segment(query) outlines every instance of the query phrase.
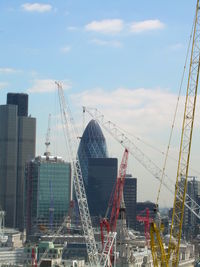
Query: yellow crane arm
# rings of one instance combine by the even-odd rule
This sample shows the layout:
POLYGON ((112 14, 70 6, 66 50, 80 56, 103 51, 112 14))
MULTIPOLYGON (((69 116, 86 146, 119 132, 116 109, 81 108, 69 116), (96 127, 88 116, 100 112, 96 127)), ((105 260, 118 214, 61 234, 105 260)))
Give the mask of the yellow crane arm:
POLYGON ((192 138, 195 111, 198 85, 200 62, 200 17, 199 0, 197 1, 194 26, 192 47, 187 88, 183 121, 182 128, 181 139, 177 172, 174 201, 173 209, 172 222, 171 227, 169 244, 167 254, 163 248, 163 244, 160 232, 152 223, 151 230, 151 234, 152 238, 151 242, 151 246, 154 263, 155 266, 178 266, 179 260, 179 252, 182 229, 184 210, 185 197, 187 188, 187 181, 190 157, 192 138))

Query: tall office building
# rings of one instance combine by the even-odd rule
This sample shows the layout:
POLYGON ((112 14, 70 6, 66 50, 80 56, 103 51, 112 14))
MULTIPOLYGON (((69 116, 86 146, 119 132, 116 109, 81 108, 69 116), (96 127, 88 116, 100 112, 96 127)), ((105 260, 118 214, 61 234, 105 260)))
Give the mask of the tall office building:
POLYGON ((104 217, 107 209, 112 190, 116 181, 117 175, 117 159, 115 158, 89 158, 88 163, 88 187, 87 194, 88 204, 90 212, 91 217, 93 218, 93 223, 94 221, 97 225, 99 221, 99 218, 104 217))
POLYGON ((27 236, 27 239, 29 239, 35 235, 41 235, 41 233, 51 233, 57 229, 63 222, 65 217, 68 213, 70 199, 71 193, 71 164, 64 161, 59 157, 47 156, 40 156, 28 162, 26 166, 25 177, 25 220, 27 236))
POLYGON ((18 108, 18 116, 23 116, 27 117, 28 115, 28 95, 26 94, 20 93, 22 94, 17 93, 19 94, 13 93, 8 93, 7 96, 7 105, 16 105, 18 108))
POLYGON ((24 94, 16 94, 12 93, 7 95, 7 105, 0 105, 0 119, 1 123, 0 128, 0 208, 6 211, 5 224, 9 227, 23 229, 24 225, 23 203, 24 191, 24 174, 25 162, 35 156, 36 123, 36 119, 27 116, 28 114, 28 95, 24 94))
POLYGON ((117 174, 117 159, 112 158, 108 158, 107 146, 105 138, 99 125, 95 120, 91 120, 88 124, 83 134, 78 150, 78 155, 80 163, 87 196, 89 208, 93 222, 95 224, 99 222, 99 218, 105 216, 105 214, 113 187, 116 180, 117 174))
POLYGON ((86 191, 87 191, 88 181, 88 159, 91 158, 107 158, 108 156, 106 142, 105 138, 99 125, 95 120, 91 120, 87 126, 82 136, 78 150, 78 155, 81 167, 84 182, 86 187, 86 191))
POLYGON ((137 178, 133 178, 131 174, 126 174, 124 188, 123 192, 124 194, 124 199, 126 210, 126 219, 127 225, 129 228, 136 229, 136 218, 137 192, 137 178))
MULTIPOLYGON (((183 233, 187 239, 190 239, 194 237, 195 233, 197 234, 198 233, 198 229, 197 229, 199 221, 195 215, 194 215, 186 206, 184 210, 183 227, 183 233)), ((191 176, 188 177, 187 188, 187 194, 199 204, 200 204, 200 181, 197 180, 197 177, 191 176)), ((182 176, 180 183, 184 183, 185 182, 185 178, 183 177, 182 176)))

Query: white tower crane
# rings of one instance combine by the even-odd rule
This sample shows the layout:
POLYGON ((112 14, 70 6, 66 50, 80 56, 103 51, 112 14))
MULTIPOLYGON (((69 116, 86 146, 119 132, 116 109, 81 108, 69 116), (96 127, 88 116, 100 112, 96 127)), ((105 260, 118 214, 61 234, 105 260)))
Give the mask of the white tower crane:
POLYGON ((67 138, 69 151, 72 165, 72 177, 78 203, 81 220, 82 225, 85 238, 86 242, 87 251, 89 260, 91 266, 96 266, 99 264, 98 251, 97 249, 92 226, 86 195, 83 181, 81 169, 79 161, 76 150, 78 146, 78 141, 74 122, 68 105, 66 105, 63 89, 61 83, 55 82, 57 86, 58 90, 59 98, 61 113, 63 121, 63 124, 67 138))
MULTIPOLYGON (((72 177, 78 203, 79 209, 84 235, 86 241, 86 245, 90 266, 95 267, 103 266, 104 267, 111 267, 110 256, 111 250, 113 247, 114 255, 114 267, 115 267, 116 247, 116 232, 109 233, 105 241, 105 246, 100 256, 98 252, 95 240, 90 216, 88 206, 84 185, 80 165, 76 152, 78 145, 78 135, 76 132, 75 126, 71 112, 68 105, 66 105, 62 84, 58 82, 55 82, 56 86, 57 84, 60 105, 61 113, 65 136, 68 142, 67 145, 68 145, 69 155, 72 165, 72 177)), ((60 234, 63 228, 67 224, 68 217, 66 216, 62 224, 54 235, 53 234, 52 242, 54 242, 59 234, 60 234)), ((48 253, 48 249, 47 249, 40 258, 38 264, 39 267, 43 259, 45 259, 48 253)))

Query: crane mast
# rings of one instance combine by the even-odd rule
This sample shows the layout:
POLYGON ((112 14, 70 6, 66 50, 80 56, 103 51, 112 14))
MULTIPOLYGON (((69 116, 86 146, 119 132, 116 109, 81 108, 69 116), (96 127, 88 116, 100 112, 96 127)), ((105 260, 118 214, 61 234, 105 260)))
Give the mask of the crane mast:
POLYGON ((110 226, 112 231, 114 232, 116 231, 116 227, 117 221, 119 214, 120 210, 120 206, 123 198, 123 191, 125 179, 127 166, 128 158, 128 151, 129 150, 125 149, 121 164, 120 165, 119 174, 118 176, 114 194, 113 204, 112 207, 110 219, 110 226))
POLYGON ((63 89, 61 83, 55 82, 58 89, 59 99, 63 123, 67 137, 68 143, 68 147, 71 159, 72 165, 73 182, 75 190, 78 203, 81 220, 82 225, 85 238, 86 242, 87 251, 90 265, 95 266, 99 264, 98 251, 97 249, 92 226, 86 195, 83 181, 81 169, 78 157, 77 158, 76 150, 78 146, 77 133, 76 135, 75 127, 72 116, 71 117, 71 112, 68 106, 65 101, 63 89))
POLYGON ((51 124, 51 114, 49 114, 48 121, 48 126, 47 130, 45 143, 46 149, 45 153, 44 154, 45 156, 49 156, 50 154, 49 150, 50 142, 50 138, 51 124))
MULTIPOLYGON (((55 82, 58 89, 58 93, 61 113, 62 122, 63 124, 65 137, 67 138, 67 147, 72 165, 72 172, 73 182, 75 190, 83 229, 84 235, 86 241, 86 245, 88 256, 90 266, 95 267, 102 266, 106 267, 110 266, 110 254, 113 247, 116 248, 116 232, 110 232, 107 236, 105 242, 105 246, 100 256, 99 257, 95 239, 88 207, 88 205, 84 185, 80 165, 79 160, 76 153, 76 149, 78 146, 78 136, 79 136, 76 132, 75 126, 71 112, 68 105, 66 105, 63 89, 61 83, 55 82)), ((68 222, 68 216, 66 216, 62 224, 53 236, 52 242, 54 242, 59 234, 60 234, 63 228, 68 222)), ((38 266, 40 266, 41 262, 46 257, 48 253, 48 249, 46 249, 39 259, 38 266)), ((114 260, 116 255, 114 253, 114 260)))
POLYGON ((173 250, 172 258, 172 262, 173 266, 178 266, 179 258, 179 252, 183 220, 185 196, 187 188, 187 182, 188 174, 190 159, 190 155, 192 139, 193 128, 197 94, 199 74, 200 62, 200 17, 199 0, 198 0, 196 7, 195 19, 193 37, 191 56, 190 63, 186 95, 184 115, 182 129, 181 139, 176 181, 174 203, 173 209, 172 222, 170 234, 170 239, 168 249, 168 262, 171 253, 173 250))
POLYGON ((178 163, 176 180, 174 201, 170 237, 167 255, 163 249, 163 245, 160 231, 159 226, 154 223, 152 224, 151 235, 152 239, 151 241, 152 253, 155 266, 159 266, 159 261, 161 266, 178 266, 179 262, 179 254, 181 237, 183 220, 184 212, 184 206, 187 187, 187 182, 190 159, 190 155, 195 112, 197 95, 198 84, 200 63, 200 15, 199 0, 198 0, 196 5, 195 20, 194 26, 192 47, 188 79, 186 96, 182 129, 178 163))
POLYGON ((153 221, 152 217, 151 219, 150 217, 150 213, 148 208, 147 207, 145 211, 146 215, 145 213, 146 216, 142 216, 142 213, 136 216, 136 220, 139 222, 143 222, 144 224, 144 230, 147 246, 149 246, 150 236, 150 223, 154 222, 153 221))
POLYGON ((113 189, 114 192, 111 193, 111 199, 110 199, 108 208, 106 212, 105 218, 102 219, 100 223, 101 235, 102 244, 104 247, 104 236, 103 229, 106 228, 108 234, 111 230, 111 232, 116 232, 117 220, 119 216, 120 209, 123 199, 123 191, 125 180, 126 173, 128 160, 128 155, 129 153, 127 149, 125 149, 120 166, 119 171, 114 188, 113 189), (112 204, 111 214, 110 215, 110 219, 107 218, 109 211, 109 209, 112 204))

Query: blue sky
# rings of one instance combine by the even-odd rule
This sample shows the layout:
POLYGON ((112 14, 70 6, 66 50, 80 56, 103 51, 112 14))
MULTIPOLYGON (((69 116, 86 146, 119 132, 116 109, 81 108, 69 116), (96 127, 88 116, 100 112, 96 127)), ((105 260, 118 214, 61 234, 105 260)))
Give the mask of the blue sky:
MULTIPOLYGON (((52 112, 57 118, 58 110, 55 89, 54 80, 62 80, 78 125, 82 126, 81 105, 92 105, 104 111, 107 116, 126 130, 137 135, 154 145, 159 144, 160 150, 165 149, 167 142, 178 91, 195 10, 196 1, 182 0, 173 1, 143 0, 98 0, 94 1, 88 0, 30 1, 18 1, 0 0, 0 104, 5 104, 7 92, 29 92, 30 112, 37 120, 37 154, 43 153, 44 138, 47 127, 48 114, 52 112)), ((108 145, 112 156, 119 156, 119 161, 122 153, 117 144, 109 140, 108 145)), ((61 139, 55 139, 57 153, 65 155, 61 139)), ((138 168, 137 170, 129 169, 136 176, 149 176, 138 168)), ((52 132, 62 129, 54 119, 52 123, 52 132)), ((151 154, 158 164, 162 164, 159 156, 151 154)), ((157 187, 156 183, 154 193, 147 193, 147 198, 152 199, 157 187)), ((139 184, 139 189, 143 188, 146 182, 145 178, 143 183, 139 184)), ((144 199, 143 194, 139 194, 139 199, 144 199)), ((143 149, 150 153, 154 153, 145 148, 143 149)))
POLYGON ((6 82, 10 80, 9 85, 12 90, 20 89, 25 90, 32 85, 32 75, 35 71, 38 79, 52 78, 63 79, 69 79, 73 84, 73 90, 79 91, 95 87, 105 87, 110 90, 120 86, 133 87, 164 87, 175 91, 183 62, 194 13, 195 1, 115 1, 63 1, 39 1, 41 7, 29 9, 24 7, 25 1, 0 1, 0 30, 1 66, 11 68, 25 72, 18 75, 6 76, 1 74, 1 79, 6 82), (95 21, 100 23, 104 20, 117 20, 123 21, 123 27, 120 31, 106 33, 102 31, 86 30, 86 26, 95 21), (130 24, 147 20, 158 20, 163 26, 143 31, 136 33, 130 31, 130 24), (39 11, 42 6, 47 5, 46 11, 39 11))

